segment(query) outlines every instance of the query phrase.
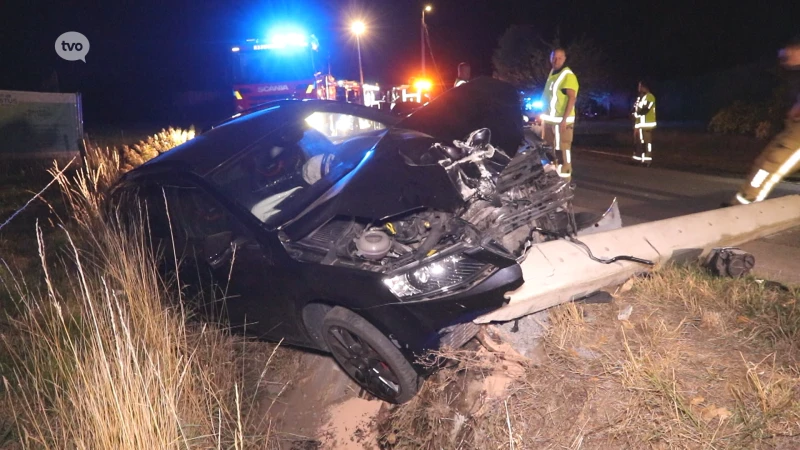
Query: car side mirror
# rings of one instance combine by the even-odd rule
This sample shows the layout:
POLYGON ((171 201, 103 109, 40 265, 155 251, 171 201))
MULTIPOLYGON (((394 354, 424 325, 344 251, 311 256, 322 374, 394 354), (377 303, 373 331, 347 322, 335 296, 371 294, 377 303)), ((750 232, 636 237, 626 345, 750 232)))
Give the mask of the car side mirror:
POLYGON ((204 242, 204 255, 207 262, 213 269, 217 269, 221 267, 231 259, 238 248, 248 241, 245 237, 241 237, 234 239, 232 231, 223 232, 207 236, 204 242))

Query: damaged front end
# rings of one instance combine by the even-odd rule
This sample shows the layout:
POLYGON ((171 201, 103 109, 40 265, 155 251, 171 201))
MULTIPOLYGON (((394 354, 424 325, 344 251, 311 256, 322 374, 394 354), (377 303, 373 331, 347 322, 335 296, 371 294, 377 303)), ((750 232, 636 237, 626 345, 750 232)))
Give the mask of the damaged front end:
POLYGON ((491 144, 491 132, 486 128, 473 131, 465 141, 454 141, 453 146, 434 143, 423 151, 399 151, 405 164, 416 167, 441 167, 461 198, 460 206, 450 211, 419 208, 377 220, 338 216, 301 239, 283 244, 294 258, 302 261, 334 265, 384 273, 384 283, 400 301, 412 301, 441 296, 468 289, 499 270, 521 261, 532 245, 561 236, 576 234, 572 205, 573 187, 556 173, 542 145, 526 141, 513 158, 491 144))
MULTIPOLYGON (((512 86, 494 79, 477 79, 460 89, 450 90, 397 124, 375 147, 374 156, 334 189, 335 194, 326 196, 305 214, 283 228, 286 238, 282 243, 294 259, 379 273, 384 283, 399 300, 406 302, 436 298, 467 290, 491 276, 524 260, 531 247, 541 242, 579 234, 572 203, 575 186, 557 174, 551 150, 543 142, 526 139, 520 126, 518 94, 512 86)), ((513 283, 522 282, 521 273, 513 283)))
POLYGON ((465 142, 454 141, 455 148, 436 145, 431 152, 442 154, 439 164, 443 166, 467 205, 460 217, 472 224, 482 232, 482 243, 495 241, 519 259, 531 245, 548 240, 554 237, 572 235, 577 232, 571 202, 573 195, 573 186, 558 175, 543 146, 529 141, 513 158, 491 144, 491 133, 489 129, 481 129, 471 133, 465 142))

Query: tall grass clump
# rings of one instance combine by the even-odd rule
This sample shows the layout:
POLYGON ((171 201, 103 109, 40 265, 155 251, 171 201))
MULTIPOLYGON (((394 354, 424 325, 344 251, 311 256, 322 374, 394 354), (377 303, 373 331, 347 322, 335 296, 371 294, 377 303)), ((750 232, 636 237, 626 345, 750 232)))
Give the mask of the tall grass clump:
MULTIPOLYGON (((101 214, 106 190, 118 175, 119 158, 96 152, 80 171, 68 176, 53 168, 72 219, 59 225, 54 233, 62 234, 62 248, 48 248, 48 239, 37 224, 38 253, 44 273, 41 288, 20 276, 8 278, 5 286, 18 306, 1 338, 13 361, 13 370, 2 379, 7 402, 13 410, 18 441, 24 448, 61 449, 267 448, 270 444, 268 428, 251 413, 260 378, 251 378, 244 365, 244 342, 231 336, 222 326, 191 320, 193 315, 180 296, 174 282, 161 278, 156 259, 150 249, 146 221, 140 211, 131 225, 122 226, 101 214)), ((267 367, 257 370, 263 378, 267 367)))
POLYGON ((169 127, 134 144, 123 144, 116 146, 103 146, 92 140, 84 141, 88 161, 96 169, 100 169, 102 164, 104 174, 114 173, 111 169, 115 169, 118 174, 125 173, 167 151, 194 138, 197 133, 192 125, 187 129, 169 127))

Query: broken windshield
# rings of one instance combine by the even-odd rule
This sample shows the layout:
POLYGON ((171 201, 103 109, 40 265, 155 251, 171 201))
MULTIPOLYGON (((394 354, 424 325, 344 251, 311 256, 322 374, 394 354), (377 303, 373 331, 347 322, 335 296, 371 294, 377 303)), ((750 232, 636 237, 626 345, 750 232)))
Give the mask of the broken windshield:
POLYGON ((280 225, 299 213, 314 200, 358 165, 385 134, 387 129, 383 123, 346 114, 315 111, 305 116, 301 122, 291 124, 265 136, 239 155, 210 174, 210 181, 218 186, 231 198, 246 208, 262 222, 272 228, 280 225))

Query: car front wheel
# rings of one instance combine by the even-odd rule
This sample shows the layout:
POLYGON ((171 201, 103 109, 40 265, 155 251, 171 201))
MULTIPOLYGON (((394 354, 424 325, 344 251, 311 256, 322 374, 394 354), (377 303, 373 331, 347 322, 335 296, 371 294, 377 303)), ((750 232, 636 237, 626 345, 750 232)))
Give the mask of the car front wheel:
POLYGON ((383 400, 394 403, 403 403, 413 398, 419 389, 420 378, 409 362, 384 334, 362 317, 344 308, 336 307, 326 314, 322 324, 322 335, 329 349, 342 368, 361 386, 371 394, 383 400))

